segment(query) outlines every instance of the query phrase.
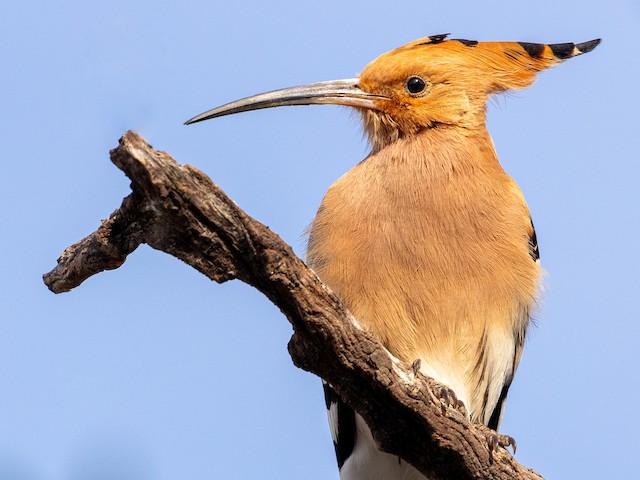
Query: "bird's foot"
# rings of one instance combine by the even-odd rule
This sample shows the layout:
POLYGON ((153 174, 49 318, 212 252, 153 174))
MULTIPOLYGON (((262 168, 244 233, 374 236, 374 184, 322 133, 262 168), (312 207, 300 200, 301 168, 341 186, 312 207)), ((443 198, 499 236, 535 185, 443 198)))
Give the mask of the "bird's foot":
POLYGON ((446 412, 447 408, 453 408, 461 412, 466 416, 466 408, 463 402, 459 399, 457 397, 454 391, 450 388, 446 386, 442 386, 437 394, 440 400, 443 416, 446 412))
POLYGON ((414 376, 415 377, 418 373, 420 371, 421 365, 422 362, 420 358, 416 358, 412 363, 411 365, 411 369, 414 376))
MULTIPOLYGON (((432 393, 432 397, 436 403, 440 403, 442 414, 445 415, 448 408, 454 408, 464 415, 467 416, 466 408, 463 402, 457 398, 457 396, 451 388, 436 382, 439 387, 435 386, 432 393)), ((420 370, 422 362, 421 358, 416 358, 412 363, 410 367, 413 376, 416 377, 420 370)))
POLYGON ((499 447, 507 449, 510 445, 515 455, 517 446, 515 439, 510 436, 501 434, 495 431, 483 424, 475 424, 475 426, 486 438, 490 456, 490 461, 493 462, 493 454, 498 451, 499 447))

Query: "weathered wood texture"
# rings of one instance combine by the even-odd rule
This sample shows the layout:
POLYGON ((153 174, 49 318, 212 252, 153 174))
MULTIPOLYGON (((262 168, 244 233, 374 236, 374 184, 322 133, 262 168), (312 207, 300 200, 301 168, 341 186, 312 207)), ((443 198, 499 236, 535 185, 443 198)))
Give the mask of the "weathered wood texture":
POLYGON ((79 285, 88 277, 104 270, 118 268, 142 242, 177 257, 218 283, 237 278, 257 288, 278 306, 292 324, 294 333, 288 347, 294 364, 327 380, 350 406, 362 415, 370 426, 381 449, 401 457, 432 478, 453 479, 541 479, 536 473, 518 464, 508 452, 501 448, 491 455, 483 431, 468 422, 461 407, 446 406, 441 385, 397 360, 374 338, 362 329, 340 301, 275 233, 243 212, 222 190, 200 171, 189 165, 180 165, 167 153, 156 151, 134 132, 129 131, 120 139, 119 146, 111 151, 111 159, 132 181, 132 193, 124 199, 121 206, 95 232, 64 251, 54 269, 44 276, 44 281, 54 293, 66 292, 79 285))

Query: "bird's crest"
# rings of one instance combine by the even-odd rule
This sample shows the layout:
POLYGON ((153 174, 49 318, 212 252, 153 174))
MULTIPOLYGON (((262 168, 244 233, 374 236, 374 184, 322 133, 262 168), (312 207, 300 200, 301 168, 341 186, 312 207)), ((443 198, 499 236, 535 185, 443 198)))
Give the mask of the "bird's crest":
POLYGON ((459 67, 473 68, 478 73, 494 79, 493 86, 497 91, 526 88, 534 81, 537 73, 561 63, 566 60, 589 52, 599 45, 602 40, 596 39, 580 43, 564 43, 548 44, 525 42, 482 42, 464 39, 448 39, 449 34, 438 34, 417 39, 382 56, 411 53, 416 57, 422 57, 425 61, 433 64, 444 63, 459 67))
POLYGON ((518 90, 530 86, 535 80, 538 72, 554 66, 568 59, 591 51, 600 43, 599 39, 576 44, 572 43, 546 44, 522 42, 483 42, 461 39, 447 39, 447 33, 418 39, 380 56, 371 62, 361 73, 359 85, 362 90, 378 97, 374 109, 362 110, 366 129, 374 149, 378 149, 400 137, 432 126, 449 125, 471 128, 484 124, 486 103, 490 95, 510 90, 518 90))

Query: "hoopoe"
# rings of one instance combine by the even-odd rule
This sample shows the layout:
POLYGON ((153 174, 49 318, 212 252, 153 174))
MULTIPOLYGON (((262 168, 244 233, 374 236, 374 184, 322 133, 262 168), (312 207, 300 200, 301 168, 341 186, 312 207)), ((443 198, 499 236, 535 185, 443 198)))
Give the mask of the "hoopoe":
MULTIPOLYGON (((538 72, 596 48, 600 39, 582 43, 545 44, 518 42, 485 42, 446 39, 447 35, 435 35, 413 41, 372 61, 357 78, 318 83, 261 94, 233 102, 193 117, 188 123, 250 110, 287 105, 334 104, 355 107, 361 114, 372 152, 329 188, 310 227, 307 261, 325 283, 338 294, 352 313, 397 357, 410 364, 419 358, 420 371, 449 386, 466 406, 470 419, 498 430, 509 388, 522 354, 525 337, 540 280, 540 262, 536 235, 529 211, 520 189, 501 167, 485 124, 486 102, 492 94, 530 87, 538 72)), ((331 430, 342 480, 366 480, 425 479, 416 469, 389 454, 378 451, 363 419, 341 401, 329 385, 325 385, 331 430)))

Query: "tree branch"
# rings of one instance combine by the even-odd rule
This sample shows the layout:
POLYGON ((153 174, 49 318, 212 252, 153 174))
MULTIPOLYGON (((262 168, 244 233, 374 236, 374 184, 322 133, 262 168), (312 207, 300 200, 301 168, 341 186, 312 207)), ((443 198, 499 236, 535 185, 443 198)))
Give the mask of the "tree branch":
POLYGON ((538 473, 519 465, 504 448, 490 454, 485 435, 470 423, 458 409, 445 405, 440 394, 442 386, 412 369, 391 355, 384 346, 363 329, 340 301, 275 233, 243 212, 222 190, 200 171, 188 165, 181 166, 167 153, 155 151, 137 133, 129 131, 120 139, 119 146, 111 152, 111 159, 132 181, 132 193, 124 199, 121 206, 95 232, 64 251, 52 271, 44 275, 45 284, 55 293, 66 292, 79 285, 87 278, 102 271, 119 267, 142 242, 181 259, 211 279, 221 283, 236 278, 257 288, 281 309, 293 326, 294 333, 288 347, 294 364, 327 380, 344 400, 367 421, 380 448, 403 458, 431 478, 464 479, 541 479, 538 473))

